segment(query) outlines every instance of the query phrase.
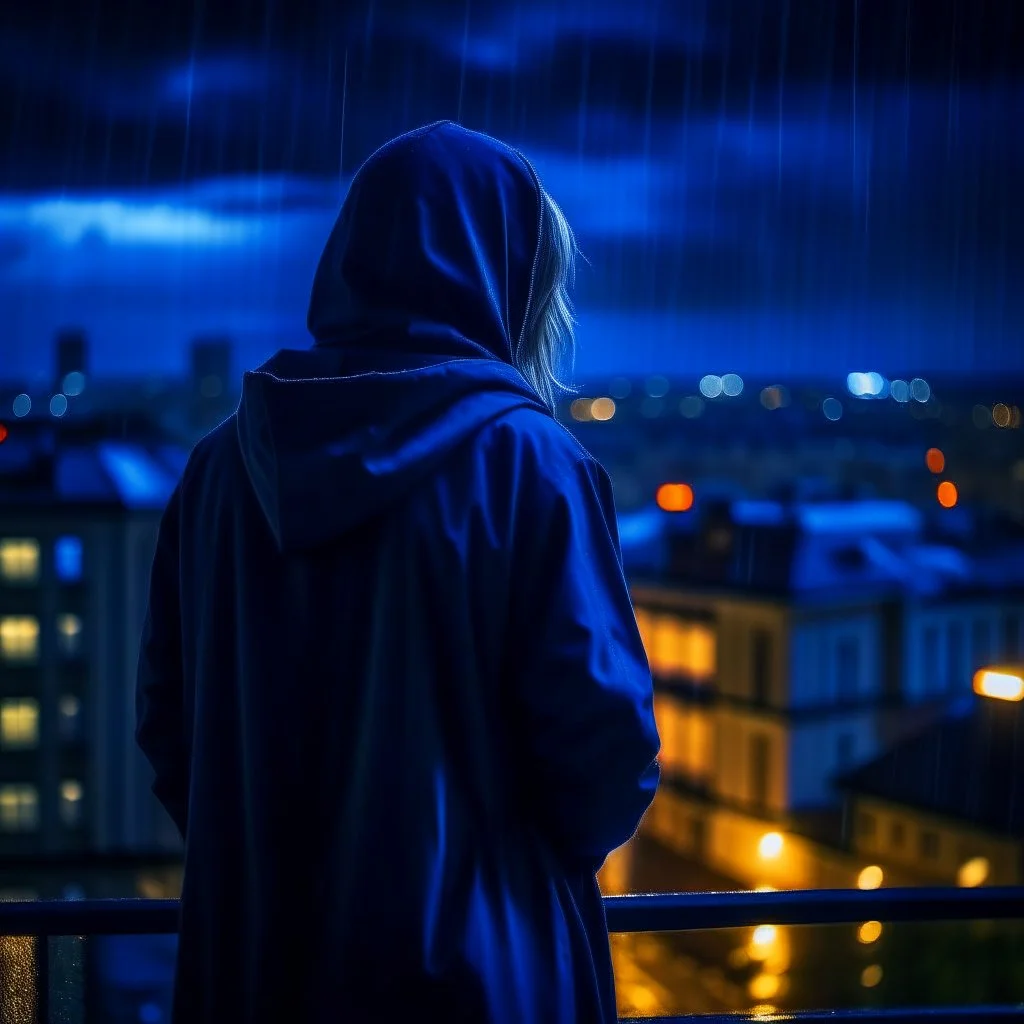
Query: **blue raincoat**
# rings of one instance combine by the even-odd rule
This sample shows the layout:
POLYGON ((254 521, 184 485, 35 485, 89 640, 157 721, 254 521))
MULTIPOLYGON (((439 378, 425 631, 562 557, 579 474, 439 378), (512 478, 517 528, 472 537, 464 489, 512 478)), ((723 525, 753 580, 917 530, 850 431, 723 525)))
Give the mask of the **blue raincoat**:
POLYGON ((138 742, 155 769, 154 790, 183 833, 186 848, 175 1003, 178 1024, 417 1020, 506 1024, 581 1024, 614 1020, 615 1006, 606 924, 594 873, 608 853, 632 836, 658 782, 651 680, 622 572, 611 492, 604 471, 551 416, 511 361, 528 313, 538 250, 540 186, 526 159, 499 142, 445 122, 404 135, 376 152, 356 175, 316 274, 309 315, 314 348, 282 351, 244 379, 238 412, 198 443, 162 520, 138 675, 138 742))

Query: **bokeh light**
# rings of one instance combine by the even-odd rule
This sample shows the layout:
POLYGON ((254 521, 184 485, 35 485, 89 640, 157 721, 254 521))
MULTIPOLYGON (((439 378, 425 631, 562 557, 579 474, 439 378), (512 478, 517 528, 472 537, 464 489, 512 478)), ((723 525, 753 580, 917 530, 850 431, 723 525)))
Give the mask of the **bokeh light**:
POLYGON ((664 483, 657 489, 656 500, 658 507, 665 511, 674 512, 685 512, 690 510, 694 503, 694 495, 692 487, 685 483, 664 483))
POLYGON ((947 509, 955 507, 957 505, 959 498, 958 490, 955 484, 950 481, 942 481, 937 488, 937 500, 942 507, 947 509))
POLYGON ((925 456, 926 465, 929 471, 934 474, 940 474, 944 471, 946 463, 944 454, 940 449, 932 447, 928 449, 925 456))

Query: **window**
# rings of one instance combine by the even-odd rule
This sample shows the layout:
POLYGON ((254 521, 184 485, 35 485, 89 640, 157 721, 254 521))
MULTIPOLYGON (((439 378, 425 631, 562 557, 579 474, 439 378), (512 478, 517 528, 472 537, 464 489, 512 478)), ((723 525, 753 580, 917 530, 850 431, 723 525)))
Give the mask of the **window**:
POLYGON ((0 660, 11 662, 32 663, 38 658, 39 638, 39 624, 37 618, 30 616, 0 616, 0 660))
POLYGON ((749 754, 749 791, 751 801, 755 808, 762 810, 767 808, 770 789, 770 761, 771 749, 769 737, 762 734, 757 734, 750 737, 749 754))
POLYGON ((80 538, 72 536, 59 537, 55 543, 54 552, 56 576, 62 583, 75 583, 80 581, 82 576, 82 543, 80 538))
POLYGON ((38 826, 38 794, 36 788, 29 784, 16 783, 0 785, 0 830, 8 832, 23 832, 35 830, 38 826))
POLYGON ((990 624, 988 620, 979 618, 973 622, 971 640, 971 669, 976 670, 989 663, 992 655, 990 624))
POLYGON ((836 699, 841 702, 848 702, 856 700, 860 687, 860 645, 855 637, 843 637, 836 643, 836 699))
POLYGON ((0 703, 0 745, 4 750, 27 749, 35 747, 38 743, 39 723, 39 709, 37 700, 30 698, 5 698, 0 703))
POLYGON ((890 823, 890 844, 892 848, 898 850, 904 848, 906 837, 906 831, 904 823, 901 821, 895 820, 890 823))
POLYGON ((40 550, 38 541, 30 538, 5 538, 0 541, 0 577, 5 583, 24 584, 32 584, 38 581, 40 569, 40 550))
POLYGON ((68 828, 76 828, 81 825, 82 815, 82 798, 83 792, 81 783, 74 779, 65 779, 60 783, 59 802, 59 812, 62 823, 68 828))
POLYGON ((67 741, 78 739, 81 733, 81 703, 77 696, 66 694, 60 698, 58 705, 58 726, 61 739, 67 741))
POLYGON ((965 649, 964 638, 964 627, 962 621, 956 620, 950 623, 947 631, 946 672, 945 682, 947 690, 953 690, 963 685, 965 673, 964 658, 965 649))
POLYGON ((931 830, 923 830, 920 834, 919 838, 920 854, 923 859, 933 860, 938 859, 940 851, 940 839, 939 834, 931 830))
POLYGON ((773 638, 769 630, 762 628, 755 628, 751 635, 751 694, 754 704, 767 705, 772 700, 772 682, 773 638))
POLYGON ((74 657, 81 653, 82 641, 82 625, 81 620, 77 615, 69 613, 57 615, 57 644, 60 654, 66 657, 74 657))
POLYGON ((874 839, 877 828, 877 820, 874 814, 862 811, 858 814, 857 821, 857 832, 859 837, 865 839, 874 839))

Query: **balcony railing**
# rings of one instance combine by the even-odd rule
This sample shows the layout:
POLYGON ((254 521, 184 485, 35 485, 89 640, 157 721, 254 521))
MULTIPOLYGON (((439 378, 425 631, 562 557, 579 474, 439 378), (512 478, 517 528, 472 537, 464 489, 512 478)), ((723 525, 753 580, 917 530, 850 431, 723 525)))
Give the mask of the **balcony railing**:
MULTIPOLYGON (((607 897, 605 901, 610 932, 674 932, 753 927, 768 921, 778 925, 841 925, 873 920, 884 922, 910 922, 1024 920, 1024 887, 968 889, 938 888, 764 892, 698 893, 607 897)), ((91 1024, 82 994, 68 990, 81 982, 81 965, 69 962, 82 952, 72 953, 61 944, 85 936, 172 934, 177 930, 177 900, 128 899, 124 900, 10 902, 0 904, 0 936, 24 938, 26 946, 12 958, 19 962, 3 970, 0 1022, 16 1024, 91 1024)), ((781 1019, 806 1024, 848 1024, 983 1024, 990 1021, 1024 1021, 1023 1004, 879 1010, 826 1010, 777 1014, 772 1017, 739 1014, 680 1016, 657 1020, 706 1024, 781 1019)))

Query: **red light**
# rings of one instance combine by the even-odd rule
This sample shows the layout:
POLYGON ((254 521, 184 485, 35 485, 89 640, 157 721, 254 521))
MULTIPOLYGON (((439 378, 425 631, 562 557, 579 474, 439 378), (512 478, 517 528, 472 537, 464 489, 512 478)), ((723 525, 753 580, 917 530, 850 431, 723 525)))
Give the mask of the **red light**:
POLYGON ((950 481, 944 481, 938 485, 937 492, 937 498, 940 505, 945 508, 952 508, 956 506, 959 498, 958 491, 955 485, 950 481))
POLYGON ((0 443, 4 442, 8 436, 8 430, 5 424, 0 423, 0 443))

